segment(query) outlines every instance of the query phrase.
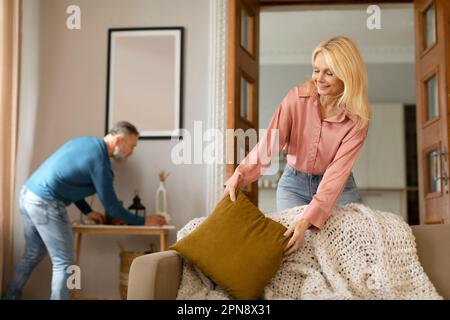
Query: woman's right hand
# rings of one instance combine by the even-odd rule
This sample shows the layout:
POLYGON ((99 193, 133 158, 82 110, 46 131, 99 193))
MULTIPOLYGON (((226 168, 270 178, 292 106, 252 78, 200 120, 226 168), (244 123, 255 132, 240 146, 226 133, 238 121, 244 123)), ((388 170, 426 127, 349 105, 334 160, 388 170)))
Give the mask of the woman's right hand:
POLYGON ((236 188, 228 185, 226 185, 223 193, 219 201, 220 201, 225 198, 225 197, 229 195, 232 202, 234 202, 236 199, 236 188))

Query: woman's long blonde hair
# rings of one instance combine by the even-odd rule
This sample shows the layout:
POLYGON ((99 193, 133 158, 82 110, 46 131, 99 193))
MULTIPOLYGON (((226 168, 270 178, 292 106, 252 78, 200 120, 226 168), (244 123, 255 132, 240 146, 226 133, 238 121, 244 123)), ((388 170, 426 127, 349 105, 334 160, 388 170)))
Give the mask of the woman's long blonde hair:
MULTIPOLYGON (((350 39, 346 37, 341 36, 334 37, 326 41, 320 42, 314 50, 312 56, 312 64, 314 65, 315 59, 318 53, 322 53, 327 64, 331 72, 337 76, 344 84, 344 90, 337 102, 337 107, 344 109, 357 117, 359 128, 365 128, 369 126, 371 115, 371 109, 368 97, 368 81, 366 68, 356 44, 350 39)), ((310 90, 315 86, 312 78, 308 83, 310 90)))

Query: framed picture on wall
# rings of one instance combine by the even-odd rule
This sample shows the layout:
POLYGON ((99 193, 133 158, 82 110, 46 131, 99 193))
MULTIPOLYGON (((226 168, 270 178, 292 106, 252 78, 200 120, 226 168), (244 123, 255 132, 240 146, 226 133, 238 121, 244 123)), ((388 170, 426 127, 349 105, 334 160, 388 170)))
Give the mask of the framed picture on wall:
POLYGON ((162 28, 117 28, 109 29, 108 36, 108 57, 107 80, 106 133, 118 121, 128 121, 136 126, 140 133, 140 139, 164 139, 181 138, 182 120, 183 90, 183 27, 164 27, 162 28))

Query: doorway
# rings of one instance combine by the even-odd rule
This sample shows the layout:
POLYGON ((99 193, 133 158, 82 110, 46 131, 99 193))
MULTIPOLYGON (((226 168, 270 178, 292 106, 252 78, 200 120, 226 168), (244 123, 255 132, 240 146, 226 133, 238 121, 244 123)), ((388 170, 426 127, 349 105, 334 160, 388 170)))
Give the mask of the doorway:
MULTIPOLYGON (((260 14, 260 66, 259 123, 261 128, 267 127, 276 107, 290 88, 309 79, 312 73, 311 53, 318 42, 339 35, 348 36, 357 43, 367 67, 369 82, 369 98, 372 105, 373 120, 366 142, 353 171, 363 203, 374 209, 396 213, 406 221, 413 223, 418 222, 417 154, 411 151, 411 146, 416 144, 415 128, 416 122, 415 115, 410 106, 415 104, 416 99, 415 84, 414 15, 414 4, 381 4, 381 29, 369 29, 366 25, 368 4, 354 5, 290 6, 262 8, 260 14)), ((276 193, 277 183, 286 164, 286 158, 280 153, 277 174, 263 176, 258 180, 259 201, 258 206, 264 212, 276 211, 276 193)))
MULTIPOLYGON (((366 8, 375 3, 383 12, 385 6, 391 5, 395 7, 403 3, 413 8, 414 18, 409 23, 414 30, 414 43, 415 73, 406 79, 415 82, 415 100, 411 103, 416 105, 417 169, 419 201, 419 220, 421 224, 450 223, 450 217, 448 145, 449 139, 448 118, 450 97, 447 93, 447 85, 450 81, 450 44, 447 40, 450 33, 450 3, 445 0, 354 1, 308 0, 287 1, 241 0, 228 0, 228 16, 227 85, 227 99, 224 105, 227 109, 227 129, 240 129, 240 112, 244 107, 259 115, 259 67, 252 69, 251 89, 252 99, 241 100, 241 89, 249 86, 240 86, 241 81, 237 75, 241 75, 246 62, 251 58, 253 64, 259 61, 260 31, 259 21, 261 8, 263 13, 267 10, 294 11, 292 6, 279 6, 279 4, 300 4, 297 11, 309 9, 308 13, 313 10, 323 10, 327 6, 334 12, 345 3, 351 6, 362 5, 366 8), (252 45, 252 57, 243 52, 242 39, 254 41, 252 45), (320 5, 306 7, 311 3, 320 5)), ((398 192, 403 188, 403 208, 407 207, 409 193, 415 192, 415 186, 404 180, 404 185, 383 192, 398 192)), ((328 24, 333 26, 334 36, 341 29, 339 24, 328 16, 323 14, 315 22, 315 26, 325 19, 328 24)), ((387 80, 394 79, 401 74, 394 69, 383 72, 383 68, 375 68, 372 72, 382 72, 387 80)), ((247 190, 251 199, 257 205, 259 187, 255 183, 247 190)), ((409 22, 402 21, 395 15, 391 26, 393 30, 402 25, 407 27, 409 22)), ((373 58, 377 59, 381 55, 375 52, 380 46, 374 38, 369 44, 373 44, 375 49, 373 58)), ((237 164, 227 164, 227 175, 230 176, 237 164)), ((390 56, 407 56, 409 52, 393 51, 390 56)), ((412 222, 416 217, 409 218, 404 209, 400 209, 405 220, 412 222)), ((264 124, 257 125, 259 117, 251 123, 251 127, 264 128, 264 124)), ((390 86, 382 93, 383 97, 399 84, 395 82, 395 86, 390 86)), ((401 132, 394 136, 405 140, 405 127, 401 132)), ((374 159, 381 154, 371 152, 369 159, 374 159)), ((303 29, 305 34, 315 31, 313 26, 311 29, 303 29)), ((394 117, 390 113, 385 120, 392 121, 394 117)), ((387 39, 392 38, 394 33, 387 33, 387 39)), ((272 184, 263 181, 259 183, 265 186, 272 184)), ((293 37, 292 42, 304 44, 293 37)), ((400 43, 407 38, 396 37, 400 43)), ((404 114, 404 99, 400 108, 404 114)), ((383 156, 393 158, 389 152, 383 156)), ((390 166, 383 169, 390 170, 396 166, 390 166)), ((359 25, 364 28, 365 20, 359 25)), ((365 164, 360 158, 358 164, 365 164)), ((382 81, 385 86, 390 81, 382 81)), ((384 203, 387 196, 382 195, 384 203)), ((324 33, 319 39, 326 38, 324 33)), ((217 165, 216 173, 221 170, 217 165)), ((355 31, 356 27, 352 27, 350 31, 355 31)), ((384 108, 393 108, 392 104, 384 108)), ((282 20, 280 27, 286 22, 282 20)), ((365 169, 365 173, 373 171, 365 169)), ((368 145, 376 146, 375 142, 368 145)), ((408 176, 402 169, 403 175, 408 176)), ((237 146, 233 150, 235 155, 237 146)), ((278 41, 284 37, 280 36, 278 41)))

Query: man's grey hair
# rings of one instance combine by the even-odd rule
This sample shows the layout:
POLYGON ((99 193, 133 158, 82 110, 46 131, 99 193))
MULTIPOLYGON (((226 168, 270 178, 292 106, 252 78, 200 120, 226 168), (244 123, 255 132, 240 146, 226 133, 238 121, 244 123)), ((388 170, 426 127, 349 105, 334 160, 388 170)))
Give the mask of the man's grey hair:
POLYGON ((134 135, 139 136, 139 132, 136 127, 132 124, 126 121, 122 121, 118 122, 110 129, 108 133, 112 135, 116 135, 122 133, 126 135, 134 135))

